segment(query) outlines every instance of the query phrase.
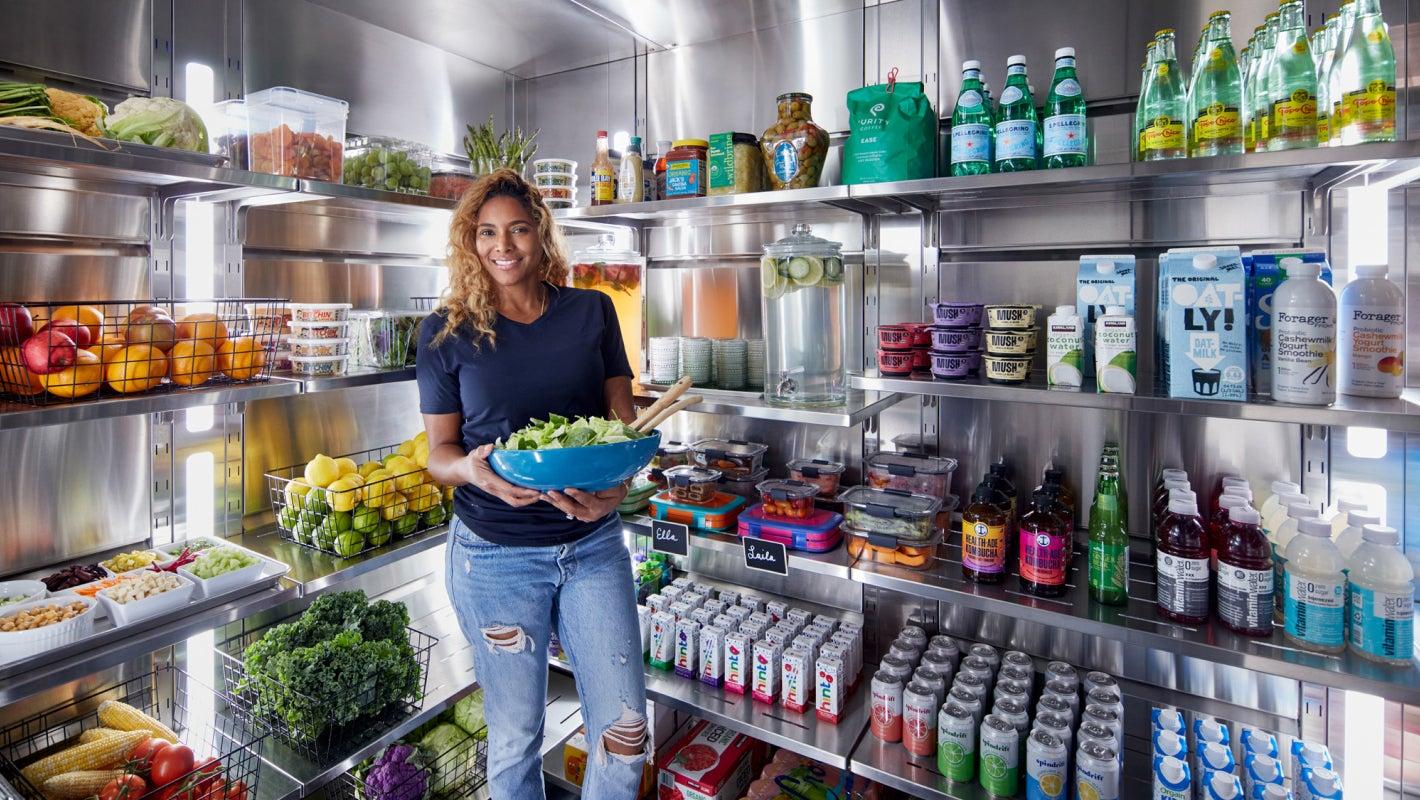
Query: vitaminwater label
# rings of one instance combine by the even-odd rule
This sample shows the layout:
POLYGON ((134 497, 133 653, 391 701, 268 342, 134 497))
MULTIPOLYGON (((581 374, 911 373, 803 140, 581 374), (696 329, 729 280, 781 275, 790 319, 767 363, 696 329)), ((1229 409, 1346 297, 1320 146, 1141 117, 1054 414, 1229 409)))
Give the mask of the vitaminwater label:
POLYGON ((1034 159, 1036 155, 1035 143, 1038 125, 1034 119, 1011 119, 996 123, 995 154, 996 161, 1019 159, 1034 159))
POLYGON ((1128 546, 1090 541, 1088 553, 1088 578, 1090 587, 1105 591, 1125 592, 1127 583, 1128 546))
POLYGON ((1309 404, 1324 404, 1330 401, 1334 393, 1332 372, 1336 337, 1336 317, 1334 307, 1277 309, 1273 309, 1273 375, 1272 395, 1276 401, 1309 404))
POLYGON ((1004 525, 988 525, 983 522, 972 522, 964 520, 962 524, 962 565, 979 572, 990 573, 1003 573, 1005 566, 1006 529, 1004 525))
POLYGON ((1220 562, 1217 573, 1217 600, 1219 617, 1233 627, 1253 630, 1269 627, 1273 616, 1274 593, 1272 569, 1253 570, 1220 562))
POLYGON ((1207 141, 1236 138, 1240 132, 1240 116, 1238 108, 1225 106, 1221 103, 1214 103, 1203 109, 1195 119, 1193 125, 1194 139, 1201 141, 1207 141))
POLYGON ((1160 606, 1175 614, 1190 617, 1206 617, 1209 606, 1209 558, 1187 558, 1159 552, 1157 556, 1157 600, 1160 606))
POLYGON ((1081 155, 1087 152, 1086 118, 1084 114, 1060 114, 1048 117, 1044 120, 1043 131, 1043 152, 1046 157, 1057 155, 1081 155))
POLYGON ((1151 120, 1140 134, 1140 144, 1142 151, 1157 151, 1176 150, 1184 147, 1184 126, 1182 120, 1175 120, 1164 114, 1151 120))
POLYGON ((991 134, 989 126, 982 123, 968 123, 951 127, 951 163, 989 163, 991 134))
POLYGON ((1385 659, 1411 659, 1413 651, 1413 594, 1393 594, 1353 585, 1350 589, 1350 642, 1353 647, 1365 653, 1385 659))
POLYGON ((1066 537, 1052 536, 1047 532, 1033 532, 1022 529, 1019 535, 1020 573, 1022 580, 1052 586, 1060 586, 1065 583, 1069 558, 1072 552, 1066 537))
POLYGON ((1287 98, 1273 103, 1271 113, 1271 136, 1290 136, 1310 134, 1315 131, 1317 112, 1317 104, 1315 96, 1306 89, 1297 89, 1287 98))
POLYGON ((1325 647, 1338 647, 1345 644, 1344 632, 1345 578, 1338 581, 1319 580, 1295 576, 1289 570, 1284 577, 1286 582, 1285 605, 1285 623, 1287 633, 1302 641, 1325 647))

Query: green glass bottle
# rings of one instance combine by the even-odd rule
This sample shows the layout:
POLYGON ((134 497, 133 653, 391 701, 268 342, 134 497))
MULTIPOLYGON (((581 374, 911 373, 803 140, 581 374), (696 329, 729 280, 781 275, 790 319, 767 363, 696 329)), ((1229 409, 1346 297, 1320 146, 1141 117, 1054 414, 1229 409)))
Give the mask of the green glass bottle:
POLYGON ((1257 94, 1261 89, 1258 79, 1258 73, 1262 59, 1265 26, 1260 25, 1255 29, 1249 45, 1250 55, 1248 66, 1243 75, 1245 108, 1246 119, 1244 129, 1244 141, 1245 151, 1252 152, 1256 149, 1259 121, 1256 111, 1257 94))
POLYGON ((1006 83, 997 106, 994 165, 997 172, 1009 172, 1037 169, 1037 142, 1039 135, 1039 122, 1034 101, 1029 90, 1026 58, 1022 55, 1014 55, 1008 59, 1006 83))
POLYGON ((1197 86, 1200 75, 1209 33, 1209 26, 1205 24, 1199 35, 1194 49, 1189 71, 1185 73, 1185 134, 1190 152, 1192 151, 1194 132, 1192 126, 1197 114, 1197 104, 1198 98, 1197 86))
POLYGON ((1175 33, 1173 29, 1163 29, 1156 34, 1154 63, 1141 96, 1143 126, 1139 130, 1140 147, 1145 161, 1187 157, 1184 124, 1186 100, 1183 89, 1182 76, 1175 53, 1175 33))
POLYGON ((1395 116, 1396 64, 1393 46, 1381 14, 1380 0, 1355 0, 1355 22, 1349 42, 1340 55, 1339 86, 1341 105, 1337 128, 1341 145, 1395 141, 1395 116))
POLYGON ((1279 34, 1273 49, 1274 57, 1269 66, 1269 84, 1272 101, 1271 126, 1268 142, 1268 151, 1314 148, 1317 144, 1316 70, 1304 24, 1302 0, 1287 0, 1279 8, 1279 34))
POLYGON ((1097 479, 1097 487, 1089 518, 1088 539, 1088 562, 1087 567, 1089 596, 1094 601, 1109 605, 1123 605, 1127 600, 1127 581, 1129 538, 1124 521, 1127 517, 1124 504, 1119 494, 1118 473, 1108 469, 1102 469, 1097 479))
POLYGON ((1252 59, 1252 47, 1254 40, 1251 36, 1248 42, 1238 54, 1238 61, 1240 92, 1240 129, 1244 144, 1244 152, 1249 149, 1250 139, 1249 128, 1251 124, 1251 116, 1248 98, 1249 85, 1248 80, 1248 72, 1252 59))
POLYGON ((1056 63, 1052 84, 1044 106, 1043 143, 1044 168, 1049 169, 1084 166, 1088 163, 1089 143, 1086 118, 1086 104, 1076 71, 1074 48, 1064 47, 1055 52, 1056 63))
POLYGON ((1272 131, 1272 106, 1271 65, 1275 58, 1275 43, 1278 35, 1279 15, 1274 12, 1266 17, 1259 44, 1259 62, 1255 79, 1255 91, 1252 100, 1255 119, 1255 151, 1262 152, 1268 149, 1272 131))
POLYGON ((1356 22, 1356 8, 1354 0, 1346 0, 1340 6, 1337 38, 1329 71, 1327 76, 1328 88, 1327 94, 1330 107, 1328 123, 1329 137, 1329 145, 1340 146, 1340 130, 1342 98, 1340 83, 1342 57, 1349 44, 1356 22))
POLYGON ((1190 129, 1190 156, 1235 155, 1243 152, 1240 112, 1242 104, 1240 72, 1231 41, 1229 11, 1218 11, 1210 15, 1206 47, 1201 62, 1196 69, 1194 117, 1190 129))
POLYGON ((952 116, 950 175, 958 176, 987 174, 991 172, 991 145, 993 121, 990 107, 984 96, 981 80, 981 66, 979 61, 969 60, 962 64, 962 84, 952 116))
POLYGON ((1145 105, 1143 101, 1143 93, 1149 81, 1156 49, 1156 43, 1151 39, 1146 48, 1145 59, 1141 66, 1139 97, 1136 107, 1136 113, 1133 128, 1131 132, 1132 147, 1135 161, 1143 161, 1142 141, 1138 135, 1145 125, 1144 119, 1145 105))
POLYGON ((1339 15, 1332 13, 1327 19, 1322 29, 1321 45, 1319 50, 1314 47, 1314 54, 1317 58, 1318 94, 1317 114, 1318 122, 1318 146, 1325 147, 1331 145, 1331 127, 1330 123, 1332 106, 1330 99, 1330 83, 1329 78, 1336 55, 1336 48, 1339 35, 1339 15))

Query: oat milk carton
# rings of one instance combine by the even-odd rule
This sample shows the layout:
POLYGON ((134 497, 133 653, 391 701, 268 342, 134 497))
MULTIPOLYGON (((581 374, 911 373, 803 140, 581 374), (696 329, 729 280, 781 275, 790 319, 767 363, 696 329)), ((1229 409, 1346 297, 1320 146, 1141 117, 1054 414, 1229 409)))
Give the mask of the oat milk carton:
POLYGON ((1247 305, 1247 279, 1238 247, 1172 249, 1160 257, 1160 302, 1164 305, 1156 331, 1161 343, 1157 350, 1162 357, 1159 378, 1170 397, 1246 401, 1248 380, 1247 305))

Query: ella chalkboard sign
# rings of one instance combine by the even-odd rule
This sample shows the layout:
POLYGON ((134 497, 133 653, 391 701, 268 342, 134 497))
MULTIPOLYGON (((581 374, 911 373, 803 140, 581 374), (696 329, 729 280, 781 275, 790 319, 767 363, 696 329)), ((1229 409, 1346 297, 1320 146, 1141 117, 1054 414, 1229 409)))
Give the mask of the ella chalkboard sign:
POLYGON ((772 573, 781 576, 787 576, 788 570, 786 546, 780 543, 755 538, 743 537, 742 542, 745 568, 772 573))
POLYGON ((670 555, 684 556, 688 555, 689 541, 689 530, 687 525, 663 520, 651 520, 652 538, 652 550, 670 555))

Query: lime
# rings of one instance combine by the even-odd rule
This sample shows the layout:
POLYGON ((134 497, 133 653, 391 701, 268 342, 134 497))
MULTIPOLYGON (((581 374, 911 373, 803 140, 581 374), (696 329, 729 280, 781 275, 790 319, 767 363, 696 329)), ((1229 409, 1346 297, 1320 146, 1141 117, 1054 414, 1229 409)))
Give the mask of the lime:
POLYGON ((789 276, 798 286, 811 286, 819 282, 824 277, 824 269, 823 262, 815 256, 800 256, 790 260, 788 267, 789 276))
POLYGON ((299 509, 291 505, 287 505, 282 507, 278 515, 280 527, 289 531, 294 530, 297 524, 300 520, 301 513, 299 509))
POLYGON ((777 266, 774 259, 768 256, 764 256, 761 260, 761 275, 762 287, 766 292, 774 287, 778 282, 778 277, 777 266))

